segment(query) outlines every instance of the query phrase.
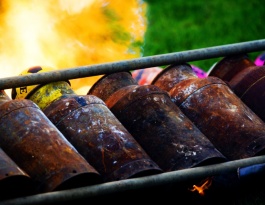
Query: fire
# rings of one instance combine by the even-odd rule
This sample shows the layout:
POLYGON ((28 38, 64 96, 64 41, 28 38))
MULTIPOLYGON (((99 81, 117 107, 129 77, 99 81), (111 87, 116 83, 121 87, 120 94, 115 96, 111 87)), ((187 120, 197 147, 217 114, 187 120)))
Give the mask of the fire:
POLYGON ((193 186, 192 190, 191 188, 190 191, 197 191, 200 195, 204 196, 205 194, 205 192, 204 191, 210 187, 212 183, 212 177, 209 177, 204 180, 203 181, 200 186, 194 185, 193 186))
MULTIPOLYGON (((68 0, 49 0, 45 1, 33 0, 25 0, 21 1, 11 0, 2 0, 0 3, 1 9, 0 24, 1 37, 0 44, 1 51, 0 58, 1 78, 19 75, 23 71, 28 68, 36 65, 47 66, 62 69, 108 62, 130 59, 140 57, 141 53, 141 46, 146 28, 146 20, 145 16, 146 8, 146 4, 139 0, 130 0, 126 1, 118 0, 80 0, 76 1, 68 0)), ((71 80, 72 88, 79 94, 86 94, 89 89, 100 76, 71 80)))

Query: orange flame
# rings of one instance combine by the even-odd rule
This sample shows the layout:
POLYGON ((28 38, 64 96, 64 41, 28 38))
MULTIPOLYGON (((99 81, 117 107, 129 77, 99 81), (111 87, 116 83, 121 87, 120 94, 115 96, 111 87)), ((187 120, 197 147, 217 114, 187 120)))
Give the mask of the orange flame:
MULTIPOLYGON (((0 59, 1 78, 5 77, 16 76, 26 69, 35 65, 50 66, 55 68, 62 69, 128 59, 140 57, 141 53, 141 45, 146 28, 146 21, 145 16, 146 4, 139 0, 130 0, 126 1, 118 0, 80 0, 76 1, 68 0, 47 0, 43 1, 33 0, 25 0, 21 1, 11 0, 2 0, 0 4, 1 12, 0 21, 1 25, 0 29, 1 33, 0 46, 1 50, 0 59)), ((89 89, 100 76, 71 80, 71 84, 74 90, 79 94, 86 94, 89 89)))
POLYGON ((200 195, 204 196, 205 194, 205 190, 209 188, 211 186, 212 182, 212 177, 210 177, 206 178, 204 181, 203 179, 202 185, 198 186, 197 185, 193 185, 193 188, 189 190, 192 191, 197 191, 200 195))

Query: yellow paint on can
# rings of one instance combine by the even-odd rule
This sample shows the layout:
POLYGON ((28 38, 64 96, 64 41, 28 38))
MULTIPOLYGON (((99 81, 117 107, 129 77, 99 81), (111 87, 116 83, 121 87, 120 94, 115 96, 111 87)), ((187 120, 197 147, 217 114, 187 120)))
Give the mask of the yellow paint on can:
POLYGON ((58 81, 60 82, 55 82, 47 84, 41 87, 34 92, 33 91, 32 95, 28 98, 37 104, 42 110, 44 109, 53 102, 61 98, 63 95, 68 94, 76 94, 70 86, 68 82, 64 81, 58 81))

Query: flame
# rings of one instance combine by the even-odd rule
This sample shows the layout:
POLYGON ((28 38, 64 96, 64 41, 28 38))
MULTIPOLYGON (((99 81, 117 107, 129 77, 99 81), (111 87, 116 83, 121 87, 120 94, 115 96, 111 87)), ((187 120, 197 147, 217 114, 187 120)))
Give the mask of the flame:
MULTIPOLYGON (((47 0, 43 1, 35 0, 1 0, 0 5, 1 12, 0 21, 1 25, 0 29, 1 33, 0 46, 1 50, 0 59, 1 78, 19 75, 23 71, 30 67, 38 65, 53 67, 59 69, 72 68, 80 66, 130 59, 140 57, 141 53, 141 46, 146 28, 146 20, 145 16, 146 8, 146 4, 139 0, 129 0, 125 1, 119 0, 79 0, 75 1, 69 0, 47 0)), ((89 89, 100 76, 70 80, 73 89, 79 94, 86 94, 89 89)))
POLYGON ((209 177, 207 178, 200 183, 203 185, 197 186, 198 185, 193 185, 193 188, 189 190, 192 191, 194 191, 192 192, 197 191, 200 195, 204 196, 205 194, 205 190, 209 188, 211 186, 212 182, 212 177, 209 177))

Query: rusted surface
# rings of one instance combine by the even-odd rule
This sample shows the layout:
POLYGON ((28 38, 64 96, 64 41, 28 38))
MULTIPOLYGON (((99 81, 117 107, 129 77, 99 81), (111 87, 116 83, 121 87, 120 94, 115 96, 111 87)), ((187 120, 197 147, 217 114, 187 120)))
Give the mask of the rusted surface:
POLYGON ((213 70, 209 75, 218 77, 222 79, 222 80, 226 80, 228 84, 236 95, 240 97, 243 102, 250 108, 265 122, 265 93, 264 89, 265 85, 265 66, 255 66, 254 62, 253 62, 245 55, 237 55, 233 56, 225 57, 219 62, 217 64, 213 69, 213 70), (229 74, 229 79, 224 75, 220 75, 220 73, 224 73, 229 74))
POLYGON ((265 66, 263 66, 256 70, 257 71, 251 72, 248 76, 248 77, 242 79, 242 81, 235 87, 234 92, 237 93, 239 89, 240 94, 241 93, 242 93, 241 98, 242 101, 249 107, 265 122, 265 75, 265 66), (239 88, 244 88, 243 85, 248 85, 247 89, 244 90, 244 92, 240 92, 239 88), (252 82, 249 80, 253 80, 252 82))
POLYGON ((30 176, 21 169, 0 147, 0 190, 1 194, 0 196, 0 200, 3 199, 29 195, 34 193, 34 185, 33 181, 30 176))
POLYGON ((210 70, 208 75, 211 76, 215 76, 221 79, 226 82, 228 82, 238 73, 247 67, 254 66, 256 65, 250 60, 248 55, 246 54, 237 54, 239 55, 235 55, 227 56, 221 60, 210 70))
MULTIPOLYGON (((177 70, 173 69, 171 69, 171 72, 164 72, 163 70, 155 77, 151 83, 152 84, 157 86, 161 89, 168 92, 169 91, 179 82, 188 79, 193 78, 197 78, 197 74, 196 76, 195 72, 189 72, 189 70, 185 68, 188 67, 190 67, 190 65, 185 63, 183 64, 178 65, 178 69, 177 70)), ((174 67, 174 65, 171 65, 167 67, 169 69, 172 67, 174 67)))
POLYGON ((44 112, 65 136, 77 149, 101 174, 105 182, 118 180, 160 173, 163 171, 153 161, 125 128, 107 107, 103 101, 96 96, 88 95, 83 96, 75 95, 61 98, 54 102, 44 110, 44 112))
MULTIPOLYGON (((150 85, 141 86, 128 83, 126 86, 107 94, 109 96, 106 100, 106 104, 122 123, 142 146, 151 157, 160 167, 166 171, 170 171, 225 161, 224 156, 218 151, 214 147, 210 142, 199 130, 177 107, 171 100, 168 94, 160 89, 156 86, 150 85)), ((123 76, 123 81, 127 79, 130 83, 132 76, 128 73, 116 73, 104 76, 104 83, 109 84, 107 78, 114 79, 117 75, 117 79, 121 79, 119 75, 123 76)), ((105 90, 102 90, 103 96, 105 90)), ((100 86, 96 89, 100 90, 100 86)), ((116 81, 118 84, 119 80, 116 81)))
POLYGON ((74 188, 97 183, 100 181, 98 172, 87 162, 65 138, 36 105, 32 101, 26 100, 10 100, 0 105, 0 130, 1 136, 0 145, 11 158, 29 175, 34 179, 37 184, 36 192, 46 192, 70 188, 74 188))
MULTIPOLYGON (((41 195, 35 195, 31 197, 25 197, 14 199, 15 200, 1 202, 1 204, 22 204, 26 205, 33 204, 48 204, 77 203, 84 198, 86 202, 91 202, 95 196, 99 196, 95 203, 98 203, 98 199, 106 198, 105 202, 110 203, 109 197, 111 194, 114 202, 118 202, 116 196, 124 196, 124 191, 133 190, 139 190, 146 198, 146 192, 148 187, 152 187, 151 201, 156 203, 156 199, 164 197, 165 201, 176 200, 176 194, 177 192, 179 197, 185 200, 190 197, 185 196, 173 189, 171 194, 167 194, 172 185, 181 186, 183 182, 195 179, 207 177, 210 175, 218 175, 231 170, 236 171, 240 167, 244 167, 256 164, 264 163, 264 156, 259 157, 255 157, 207 166, 190 169, 186 169, 178 171, 166 173, 150 177, 146 177, 101 184, 98 186, 89 186, 83 189, 74 189, 70 191, 64 191, 49 193, 41 195), (157 197, 154 197, 153 187, 155 187, 159 184, 167 185, 164 190, 166 194, 161 195, 162 188, 159 188, 157 197)), ((254 42, 249 48, 248 51, 241 47, 232 45, 234 47, 231 52, 225 48, 215 49, 207 48, 184 52, 180 52, 171 54, 155 56, 146 58, 137 59, 130 61, 124 61, 108 64, 77 67, 56 74, 50 72, 49 75, 34 75, 33 78, 28 78, 24 76, 20 76, 12 78, 3 78, 0 82, 0 86, 7 88, 33 83, 37 83, 51 81, 57 81, 63 79, 67 79, 102 74, 124 70, 138 69, 153 66, 151 65, 157 66, 158 64, 165 65, 176 62, 188 62, 197 59, 201 60, 206 58, 217 57, 237 52, 247 52, 251 50, 257 51, 258 50, 264 50, 265 40, 262 40, 262 46, 254 42)), ((242 194, 254 195, 251 199, 256 202, 257 196, 255 190, 257 183, 254 186, 240 187, 244 190, 242 194)), ((215 203, 217 198, 222 199, 228 197, 222 193, 218 192, 217 197, 213 197, 213 203, 215 203)), ((133 202, 137 203, 140 198, 138 192, 132 196, 130 192, 128 197, 135 196, 133 202)), ((224 204, 231 202, 231 198, 224 201, 224 204)), ((257 190, 262 195, 263 191, 257 190)), ((203 202, 205 202, 205 197, 203 197, 203 202)), ((125 202, 120 202, 120 204, 125 202)))
POLYGON ((3 180, 9 177, 16 176, 22 176, 29 179, 30 181, 30 176, 27 174, 21 169, 16 164, 0 147, 0 180, 3 180))
MULTIPOLYGON (((204 79, 198 80, 198 77, 194 77, 196 78, 192 78, 182 81, 176 85, 169 91, 169 95, 170 95, 172 100, 176 105, 180 107, 187 99, 199 90, 204 88, 205 87, 217 84, 217 85, 222 86, 220 85, 227 86, 227 84, 223 81, 220 79, 216 77, 209 77, 204 79)), ((211 99, 211 103, 215 103, 215 99, 211 99)), ((204 104, 204 103, 201 99, 201 104, 204 104)), ((210 94, 208 97, 211 98, 212 98, 210 94)), ((198 105, 199 107, 200 105, 200 104, 198 105)))
MULTIPOLYGON (((265 124, 254 112, 243 103, 221 79, 208 76, 210 77, 204 79, 194 78, 181 81, 174 86, 169 92, 173 102, 178 105, 185 115, 189 117, 194 123, 228 159, 232 160, 256 156, 257 155, 264 154, 265 148, 265 124)), ((179 68, 176 64, 176 66, 163 70, 164 73, 169 72, 175 73, 179 68)), ((193 72, 191 68, 187 67, 185 68, 193 72)))
POLYGON ((110 75, 107 77, 104 76, 102 77, 92 86, 87 94, 94 93, 92 94, 98 97, 104 101, 113 93, 123 87, 131 85, 138 85, 136 80, 132 78, 129 78, 129 80, 126 76, 130 73, 128 72, 122 72, 118 75, 110 75))

